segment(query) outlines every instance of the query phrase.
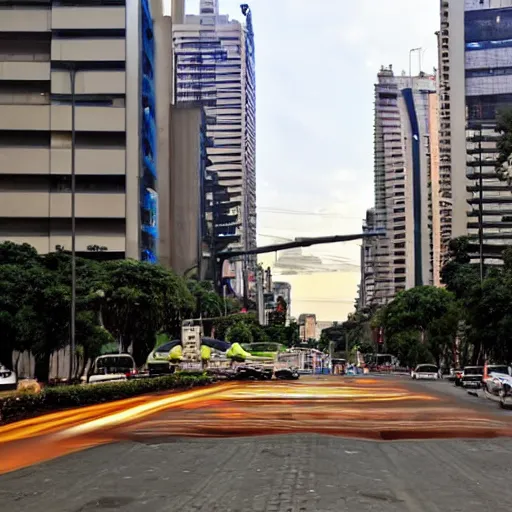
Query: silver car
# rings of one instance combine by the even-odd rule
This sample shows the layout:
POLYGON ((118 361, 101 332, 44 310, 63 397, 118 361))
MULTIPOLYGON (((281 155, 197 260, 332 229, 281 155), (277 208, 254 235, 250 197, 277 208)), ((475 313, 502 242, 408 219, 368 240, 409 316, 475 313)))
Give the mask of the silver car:
POLYGON ((422 379, 427 380, 437 380, 439 377, 439 370, 436 365, 428 364, 419 364, 411 373, 411 378, 414 380, 418 380, 422 379))

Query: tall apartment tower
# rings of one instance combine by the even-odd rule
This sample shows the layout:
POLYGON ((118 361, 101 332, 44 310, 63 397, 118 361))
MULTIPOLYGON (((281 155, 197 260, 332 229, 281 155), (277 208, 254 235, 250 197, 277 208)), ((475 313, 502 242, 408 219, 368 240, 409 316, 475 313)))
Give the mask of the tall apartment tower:
POLYGON ((153 23, 149 0, 129 1, 119 0, 75 2, 44 0, 33 2, 13 0, 0 3, 0 239, 31 244, 41 253, 54 251, 57 246, 71 250, 72 211, 71 176, 75 175, 76 250, 78 254, 107 250, 105 257, 126 257, 152 262, 157 261, 157 243, 158 239, 154 77, 154 48, 153 23))
POLYGON ((499 263, 501 250, 512 241, 511 194, 509 185, 504 181, 500 180, 495 170, 496 162, 496 134, 494 127, 500 109, 512 107, 512 82, 511 78, 512 60, 512 0, 442 0, 440 4, 441 14, 441 25, 439 34, 440 124, 441 196, 446 199, 446 209, 441 209, 442 251, 446 251, 446 245, 449 239, 468 234, 475 242, 474 260, 478 257, 480 205, 482 206, 482 234, 485 263, 499 263), (447 213, 451 202, 451 214, 447 213), (483 184, 480 188, 480 178, 483 184))
MULTIPOLYGON (((375 253, 377 246, 377 241, 373 238, 364 238, 361 246, 360 265, 361 277, 359 286, 357 304, 357 309, 364 310, 373 304, 374 300, 376 271, 375 270, 375 253)), ((369 209, 366 213, 366 217, 363 223, 362 233, 375 230, 375 209, 369 209)))
POLYGON ((382 67, 378 75, 378 80, 375 86, 375 126, 374 137, 375 207, 372 217, 373 228, 386 230, 385 236, 376 240, 371 249, 372 257, 370 267, 373 273, 371 284, 373 291, 372 301, 379 305, 389 302, 398 292, 415 286, 433 284, 433 270, 434 252, 432 235, 431 152, 431 124, 436 125, 438 119, 429 119, 433 109, 430 103, 430 96, 436 93, 435 77, 421 73, 419 77, 396 76, 391 68, 382 67))
POLYGON ((200 0, 200 15, 187 15, 184 24, 173 26, 175 57, 175 100, 177 105, 186 104, 202 106, 205 110, 207 129, 207 156, 209 160, 206 173, 208 200, 213 211, 212 221, 216 247, 220 249, 249 249, 256 246, 255 117, 255 71, 254 38, 251 12, 247 4, 241 6, 245 24, 232 20, 226 15, 219 14, 218 0, 200 0), (219 187, 222 192, 216 194, 212 187, 219 187))

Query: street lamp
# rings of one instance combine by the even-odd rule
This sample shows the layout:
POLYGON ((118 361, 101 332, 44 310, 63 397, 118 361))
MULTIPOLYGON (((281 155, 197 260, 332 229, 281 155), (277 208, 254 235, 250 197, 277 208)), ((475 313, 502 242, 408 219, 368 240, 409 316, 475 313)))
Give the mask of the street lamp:
POLYGON ((409 50, 409 75, 411 83, 411 89, 413 84, 412 69, 412 53, 417 52, 419 52, 420 70, 419 70, 421 73, 421 55, 422 47, 416 47, 418 48, 413 48, 409 50))
POLYGON ((478 220, 479 218, 478 227, 479 249, 479 265, 480 281, 481 285, 483 284, 484 274, 484 267, 483 260, 484 262, 483 251, 483 176, 482 153, 482 125, 480 125, 479 132, 479 142, 478 146, 479 152, 479 178, 478 182, 479 192, 479 209, 478 220))
POLYGON ((73 378, 74 374, 76 343, 76 180, 75 157, 76 138, 75 119, 76 68, 72 64, 68 69, 70 78, 71 100, 71 256, 71 308, 70 331, 70 380, 73 378))

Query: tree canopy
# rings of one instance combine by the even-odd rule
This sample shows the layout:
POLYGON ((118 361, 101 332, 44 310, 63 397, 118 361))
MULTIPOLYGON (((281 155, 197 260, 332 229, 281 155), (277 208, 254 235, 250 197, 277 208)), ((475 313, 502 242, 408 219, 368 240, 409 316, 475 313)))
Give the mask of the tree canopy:
POLYGON ((383 328, 387 351, 397 356, 402 365, 415 366, 416 364, 434 362, 439 365, 444 360, 449 360, 452 354, 458 325, 459 311, 455 295, 446 289, 432 286, 419 286, 399 293, 395 298, 378 313, 377 322, 383 328))
MULTIPOLYGON (((115 344, 123 350, 131 350, 138 365, 144 363, 149 352, 154 347, 157 334, 163 331, 172 337, 179 336, 182 318, 218 316, 238 308, 236 301, 229 299, 225 301, 215 293, 209 283, 190 281, 161 266, 129 260, 105 261, 76 258, 76 332, 77 354, 83 362, 79 371, 83 371, 86 362, 99 355, 105 345, 115 344)), ((38 255, 34 248, 26 244, 20 245, 5 241, 0 246, 0 363, 13 367, 13 352, 29 351, 35 356, 37 378, 44 381, 48 379, 49 361, 52 353, 68 345, 70 337, 71 301, 71 255, 61 250, 45 255, 38 255)))

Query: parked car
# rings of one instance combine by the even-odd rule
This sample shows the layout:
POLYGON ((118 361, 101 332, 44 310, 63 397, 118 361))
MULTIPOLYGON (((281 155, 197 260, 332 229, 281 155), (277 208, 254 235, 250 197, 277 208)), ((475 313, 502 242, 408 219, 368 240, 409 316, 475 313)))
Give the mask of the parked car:
POLYGON ((466 366, 461 380, 462 387, 466 388, 477 389, 481 387, 483 376, 484 370, 484 366, 466 366))
POLYGON ((487 377, 484 378, 483 385, 484 394, 486 398, 499 403, 502 408, 507 408, 512 406, 512 372, 510 367, 505 365, 489 365, 487 368, 487 377))
POLYGON ((415 380, 423 379, 428 380, 435 380, 439 379, 439 371, 436 365, 428 364, 419 364, 411 373, 411 378, 415 380))
POLYGON ((0 391, 12 390, 16 390, 18 381, 17 376, 15 372, 0 364, 0 391))
POLYGON ((492 373, 496 373, 506 375, 512 375, 512 369, 511 367, 507 365, 503 365, 491 364, 492 365, 487 365, 487 374, 489 375, 492 373))
POLYGON ((295 369, 289 368, 283 368, 275 371, 274 375, 275 375, 276 379, 283 380, 298 380, 300 376, 299 372, 295 369))
POLYGON ((174 340, 170 341, 163 344, 154 349, 148 356, 146 363, 150 376, 166 375, 174 372, 176 366, 170 363, 170 353, 172 349, 181 344, 179 338, 174 340))

